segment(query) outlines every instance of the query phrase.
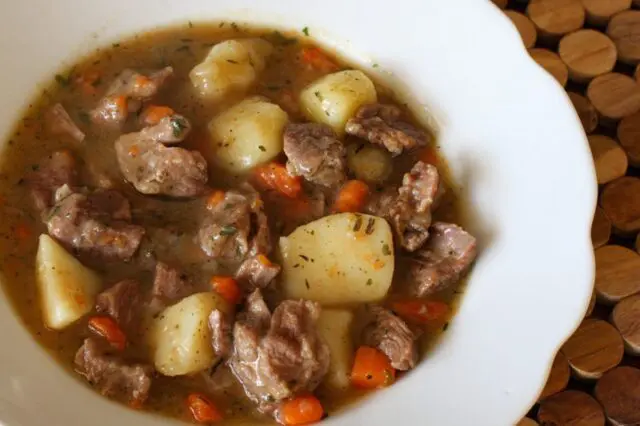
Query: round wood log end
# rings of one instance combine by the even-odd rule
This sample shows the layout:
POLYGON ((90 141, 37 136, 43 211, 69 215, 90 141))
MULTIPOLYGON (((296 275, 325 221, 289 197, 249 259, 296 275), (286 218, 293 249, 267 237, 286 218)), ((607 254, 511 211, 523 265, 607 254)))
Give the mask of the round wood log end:
POLYGON ((588 99, 580 94, 575 92, 567 92, 579 117, 583 126, 585 132, 588 134, 594 131, 598 124, 598 113, 588 99))
POLYGON ((536 29, 534 25, 529 18, 525 15, 516 11, 508 10, 504 12, 508 16, 519 32, 525 48, 530 49, 535 45, 537 38, 537 33, 536 29))
POLYGON ((568 390, 551 397, 541 402, 537 417, 539 423, 543 425, 570 426, 605 426, 605 417, 601 406, 596 400, 586 393, 572 390, 568 390))
POLYGON ((626 366, 622 366, 607 372, 598 382, 595 387, 595 395, 597 399, 603 407, 607 417, 612 424, 626 426, 640 425, 640 369, 626 366))
POLYGON ((618 139, 622 147, 627 153, 629 163, 636 167, 640 167, 640 112, 638 112, 622 119, 618 125, 617 134, 618 139))
POLYGON ((613 16, 618 13, 627 10, 631 7, 632 0, 582 0, 582 3, 585 8, 587 16, 587 21, 593 25, 600 26, 606 25, 613 16))
POLYGON ((579 29, 583 27, 585 20, 585 10, 580 0, 531 0, 528 5, 526 11, 531 20, 542 35, 548 37, 555 38, 579 29))
POLYGON ((617 304, 611 314, 611 321, 618 330, 624 341, 627 352, 632 355, 640 355, 640 293, 624 299, 617 304))
POLYGON ((614 245, 608 245, 598 248, 595 252, 596 274, 595 283, 595 290, 599 301, 606 304, 614 304, 627 297, 640 292, 640 255, 634 251, 622 246, 614 245))
POLYGON ((588 29, 584 29, 565 35, 561 40, 559 44, 559 55, 568 68, 570 77, 573 81, 580 82, 587 82, 598 76, 609 72, 613 70, 617 58, 616 47, 612 40, 604 34, 594 30, 588 29))
POLYGON ((640 230, 640 179, 635 177, 625 176, 608 183, 604 188, 601 194, 600 201, 600 205, 611 222, 616 232, 623 235, 632 235, 640 230))
POLYGON ((532 58, 549 73, 564 87, 568 80, 568 69, 567 67, 558 55, 550 50, 541 48, 534 48, 529 51, 532 58))
POLYGON ((542 400, 566 389, 570 378, 570 367, 565 355, 561 351, 557 353, 551 368, 544 388, 539 397, 539 400, 542 400))
POLYGON ((594 78, 590 83, 587 89, 587 96, 598 112, 605 118, 613 121, 617 121, 640 110, 640 88, 637 82, 632 78, 620 73, 607 73, 594 78))
POLYGON ((608 243, 611 235, 611 229, 612 227, 611 222, 604 212, 604 210, 599 207, 596 207, 593 220, 591 232, 591 236, 594 249, 601 247, 608 243))
POLYGON ((616 45, 618 53, 618 59, 623 62, 634 65, 640 63, 640 11, 634 10, 628 10, 617 14, 611 18, 607 28, 607 33, 616 45))
POLYGON ((590 135, 588 138, 596 170, 597 180, 599 184, 604 184, 624 176, 628 167, 628 161, 626 153, 618 143, 610 137, 602 135, 590 135))

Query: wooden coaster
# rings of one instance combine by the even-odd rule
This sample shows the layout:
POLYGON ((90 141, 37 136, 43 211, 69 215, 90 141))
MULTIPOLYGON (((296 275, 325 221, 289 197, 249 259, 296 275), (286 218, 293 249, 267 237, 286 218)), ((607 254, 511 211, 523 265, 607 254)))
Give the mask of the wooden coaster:
POLYGON ((595 283, 595 289, 599 302, 610 304, 616 303, 624 298, 640 292, 640 255, 632 250, 618 245, 608 245, 600 248, 595 251, 596 274, 595 283))
POLYGON ((640 112, 638 112, 622 119, 619 124, 617 130, 617 136, 621 145, 627 154, 629 163, 636 167, 640 167, 640 112))
POLYGON ((586 11, 587 17, 587 21, 593 25, 600 26, 606 25, 613 15, 628 9, 631 7, 631 0, 582 0, 582 3, 586 11))
POLYGON ((570 77, 573 81, 580 82, 587 82, 599 75, 607 73, 613 70, 617 58, 615 45, 611 39, 605 35, 597 31, 588 29, 584 29, 565 35, 561 40, 559 44, 559 55, 568 68, 570 77))
POLYGON ((604 184, 624 176, 627 170, 628 162, 626 154, 622 147, 611 138, 603 135, 590 135, 588 138, 596 170, 597 180, 599 184, 604 184))
POLYGON ((589 318, 584 320, 580 326, 562 347, 562 351, 566 357, 574 375, 582 379, 598 379, 607 371, 619 365, 624 355, 624 345, 621 337, 617 330, 610 324, 602 320, 589 318))
POLYGON ((634 65, 640 63, 640 11, 632 10, 619 13, 611 19, 607 28, 607 34, 611 37, 617 48, 619 61, 634 65))
POLYGON ((519 422, 518 422, 516 426, 539 426, 539 425, 535 420, 528 418, 524 418, 519 422))
POLYGON ((600 201, 600 205, 611 222, 617 233, 625 235, 630 235, 640 231, 640 179, 634 177, 626 176, 615 180, 606 185, 601 194, 600 201))
POLYGON ((594 131, 598 124, 598 115, 596 110, 588 99, 580 94, 575 92, 567 92, 581 121, 584 129, 586 133, 590 133, 594 131))
POLYGON ((499 8, 504 9, 505 9, 508 3, 508 0, 493 0, 491 1, 499 7, 499 8))
POLYGON ((595 396, 604 408, 607 417, 611 423, 616 426, 635 426, 640 425, 640 369, 624 366, 612 370, 605 374, 595 387, 595 396))
POLYGON ((611 229, 612 227, 611 222, 604 212, 604 210, 599 207, 596 207, 593 220, 591 232, 591 236, 594 249, 601 247, 608 243, 611 235, 611 229))
POLYGON ((623 74, 617 73, 609 73, 593 78, 587 89, 587 96, 599 113, 605 118, 612 121, 617 121, 640 110, 640 88, 635 80, 623 74))
POLYGON ((508 10, 504 12, 508 16, 519 32, 525 48, 530 49, 535 45, 537 38, 537 34, 536 29, 534 25, 530 19, 525 15, 516 11, 508 10))
POLYGON ((564 87, 568 80, 568 68, 563 62, 557 54, 547 49, 539 48, 534 48, 529 51, 532 58, 549 73, 564 87))
POLYGON ((570 378, 570 368, 566 356, 559 350, 554 360, 544 388, 539 397, 539 401, 558 393, 566 389, 570 378))
POLYGON ((605 426, 605 419, 603 411, 600 405, 594 398, 583 392, 568 390, 553 396, 543 401, 540 405, 537 417, 539 423, 543 425, 566 426, 605 426))
MULTIPOLYGON (((616 305, 611 315, 611 320, 620 333, 624 341, 627 352, 633 355, 640 355, 640 294, 625 298, 616 305)), ((640 406, 637 408, 640 410, 640 406)))
POLYGON ((581 0, 531 0, 528 5, 526 11, 528 15, 542 36, 555 38, 579 29, 584 25, 585 17, 585 10, 580 1, 581 0))

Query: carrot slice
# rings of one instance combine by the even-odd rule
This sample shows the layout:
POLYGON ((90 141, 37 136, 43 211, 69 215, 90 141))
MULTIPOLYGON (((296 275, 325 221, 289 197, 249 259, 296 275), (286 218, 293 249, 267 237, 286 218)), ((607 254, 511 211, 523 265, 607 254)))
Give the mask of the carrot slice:
POLYGON ((126 336, 114 319, 107 316, 96 316, 89 319, 88 324, 90 330, 104 338, 114 347, 119 350, 124 350, 126 345, 126 336))
POLYGON ((256 168, 254 174, 256 182, 263 190, 272 189, 277 191, 291 198, 296 198, 302 193, 302 187, 301 178, 298 176, 291 176, 284 165, 273 162, 256 168))
POLYGON ((96 86, 100 79, 101 73, 96 70, 89 70, 77 76, 76 82, 80 87, 85 94, 91 95, 96 93, 96 86))
POLYGON ((221 190, 214 190, 207 198, 206 203, 206 207, 210 210, 214 208, 224 200, 225 196, 225 192, 221 190))
POLYGON ((119 117, 126 117, 128 113, 128 101, 126 96, 122 95, 121 96, 117 96, 111 99, 113 108, 119 117))
POLYGON ((315 47, 306 47, 302 49, 301 55, 304 62, 312 67, 322 71, 329 72, 338 70, 338 65, 324 52, 320 49, 315 47))
POLYGON ((351 374, 351 381, 353 385, 359 388, 370 389, 384 387, 389 385, 395 380, 395 369, 391 366, 390 361, 386 355, 377 349, 366 346, 360 346, 356 352, 355 358, 351 374))
POLYGON ((139 75, 135 77, 134 85, 136 89, 141 89, 151 83, 151 79, 148 77, 143 75, 139 75))
POLYGON ((340 190, 335 200, 333 210, 336 212, 357 212, 362 211, 367 201, 369 193, 369 187, 365 182, 357 180, 351 180, 344 184, 340 190))
POLYGON ((419 159, 425 163, 437 166, 439 162, 438 156, 436 150, 432 147, 425 147, 419 152, 418 157, 419 159))
POLYGON ((227 276, 213 276, 210 281, 210 283, 214 291, 221 295, 225 300, 234 305, 239 303, 242 297, 242 293, 240 288, 237 282, 234 278, 227 276))
POLYGON ((221 421, 223 417, 217 407, 204 395, 200 393, 190 393, 187 398, 187 405, 195 421, 199 423, 212 423, 221 421))
POLYGON ((138 145, 133 145, 129 147, 128 151, 127 151, 129 156, 134 157, 136 157, 140 152, 138 145))
POLYGON ((280 421, 287 426, 304 425, 316 422, 322 419, 324 412, 322 405, 318 399, 312 395, 305 395, 303 396, 299 396, 283 403, 280 407, 280 421))
POLYGON ((400 316, 406 319, 419 324, 427 324, 427 323, 444 319, 450 311, 449 307, 446 303, 437 301, 415 300, 406 300, 404 301, 396 301, 391 304, 392 309, 400 316))
POLYGON ((159 123, 163 118, 168 117, 174 114, 174 110, 168 106, 148 105, 143 111, 141 115, 141 122, 146 125, 151 126, 159 123))

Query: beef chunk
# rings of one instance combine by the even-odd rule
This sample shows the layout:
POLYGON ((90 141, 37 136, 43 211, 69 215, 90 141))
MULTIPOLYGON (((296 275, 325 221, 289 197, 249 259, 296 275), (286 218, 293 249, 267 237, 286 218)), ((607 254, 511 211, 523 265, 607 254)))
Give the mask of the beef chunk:
POLYGON ((343 144, 337 137, 333 130, 325 124, 314 123, 294 124, 287 125, 284 134, 284 151, 288 159, 287 168, 290 173, 295 176, 300 175, 310 182, 328 187, 337 187, 346 180, 346 150, 343 144))
POLYGON ((266 215, 263 210, 263 203, 261 197, 248 183, 237 190, 227 191, 223 200, 208 211, 199 231, 198 236, 202 250, 210 256, 218 259, 230 261, 242 261, 247 255, 252 256, 258 253, 269 253, 272 247, 270 232, 266 215))
POLYGON ((159 194, 176 197, 191 197, 201 194, 205 191, 208 179, 206 159, 198 152, 178 147, 168 147, 163 144, 179 142, 185 138, 190 128, 188 120, 182 116, 174 115, 170 117, 165 117, 156 125, 146 128, 139 132, 126 134, 120 137, 115 143, 116 154, 120 168, 125 178, 129 182, 142 194, 159 194))
POLYGON ((166 302, 173 302, 188 296, 195 292, 195 287, 186 274, 177 269, 170 266, 162 262, 157 262, 155 271, 155 275, 152 290, 152 294, 153 298, 166 302))
POLYGON ((368 312, 370 317, 368 322, 362 332, 362 338, 365 345, 377 348, 387 355, 393 367, 398 370, 407 370, 413 368, 417 361, 416 335, 412 332, 403 320, 388 310, 379 306, 370 306, 368 312))
POLYGON ((119 355, 115 354, 111 347, 105 342, 96 338, 87 338, 75 356, 75 363, 77 371, 81 374, 104 395, 128 401, 142 403, 147 399, 151 383, 152 368, 146 365, 138 364, 127 364, 119 355))
POLYGON ((116 320, 121 327, 126 330, 135 330, 137 323, 140 306, 142 299, 139 283, 134 280, 127 279, 119 282, 109 288, 98 295, 96 301, 96 308, 97 312, 109 315, 116 320))
POLYGON ((73 121, 66 110, 60 103, 55 103, 45 114, 45 120, 49 130, 54 135, 67 135, 79 142, 83 142, 85 135, 73 121))
POLYGON ((235 324, 233 332, 234 350, 229 362, 231 369, 243 386, 247 395, 256 403, 263 412, 270 412, 275 408, 274 404, 299 393, 313 391, 327 372, 329 365, 329 348, 319 335, 316 328, 316 323, 321 309, 317 303, 306 301, 284 301, 277 307, 269 320, 265 304, 260 295, 260 291, 256 290, 247 301, 247 309, 235 324))
POLYGON ((67 151, 56 151, 45 159, 40 164, 33 167, 33 171, 27 175, 25 180, 31 191, 33 201, 37 210, 43 212, 52 206, 54 203, 53 195, 58 188, 66 184, 72 186, 77 185, 78 177, 74 157, 67 151))
POLYGON ((253 290, 256 288, 265 288, 270 284, 281 271, 280 265, 272 263, 266 256, 259 254, 259 255, 248 258, 241 264, 236 274, 236 279, 244 286, 246 290, 253 290))
POLYGON ((411 260, 406 285, 408 293, 417 297, 424 297, 445 289, 449 286, 457 283, 466 272, 475 259, 476 255, 476 239, 459 226, 452 224, 437 222, 431 228, 431 234, 426 244, 411 260))
POLYGON ((95 109, 91 111, 90 115, 93 122, 98 124, 119 127, 126 121, 129 112, 133 112, 139 110, 142 102, 147 101, 156 94, 164 83, 173 73, 172 67, 167 67, 146 76, 135 71, 128 69, 123 70, 113 82, 95 109), (118 104, 124 98, 126 103, 125 109, 118 104))
POLYGON ((98 190, 88 194, 73 192, 63 198, 52 208, 46 221, 49 234, 65 245, 69 250, 94 258, 105 260, 129 260, 137 250, 145 232, 142 227, 129 223, 130 213, 128 200, 115 190, 98 190))
POLYGON ((405 150, 420 146, 425 146, 429 139, 428 135, 421 130, 408 123, 401 120, 401 110, 394 105, 376 103, 361 107, 353 118, 349 119, 345 127, 345 131, 349 134, 365 139, 374 144, 382 145, 395 156, 399 155, 405 150))
POLYGON ((215 355, 222 358, 226 358, 231 354, 232 342, 232 333, 231 324, 228 317, 219 310, 214 309, 209 316, 209 327, 212 332, 212 345, 215 355))

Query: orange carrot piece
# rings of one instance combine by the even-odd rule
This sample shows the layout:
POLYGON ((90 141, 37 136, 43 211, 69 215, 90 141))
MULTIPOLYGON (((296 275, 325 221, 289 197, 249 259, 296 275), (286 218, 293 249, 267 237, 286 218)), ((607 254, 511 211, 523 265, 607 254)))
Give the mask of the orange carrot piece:
POLYGON ((227 276, 213 276, 210 281, 211 286, 213 290, 222 296, 226 300, 233 305, 238 304, 241 300, 242 296, 242 292, 237 282, 234 278, 227 276))
POLYGON ((313 67, 319 70, 327 72, 335 71, 338 69, 338 65, 324 52, 320 49, 315 47, 304 47, 301 52, 303 61, 313 67))
POLYGON ((205 424, 206 423, 212 423, 221 421, 223 417, 217 407, 204 395, 200 393, 192 393, 188 395, 187 402, 188 408, 196 422, 205 424))
POLYGON ((150 126, 159 123, 163 118, 168 117, 174 114, 174 110, 168 106, 148 105, 144 110, 141 115, 141 122, 146 125, 150 126))
POLYGON ((207 209, 211 210, 212 209, 223 201, 225 197, 225 192, 221 190, 215 190, 207 197, 206 204, 207 209))
POLYGON ((418 156, 419 160, 424 161, 422 162, 436 166, 437 166, 439 162, 439 157, 438 159, 437 151, 432 147, 425 147, 419 152, 418 156))
POLYGON ((283 403, 280 407, 280 421, 286 426, 306 425, 321 420, 324 414, 324 410, 320 401, 314 395, 302 395, 294 398, 283 403))
POLYGON ((77 76, 76 82, 80 87, 84 93, 89 95, 96 93, 96 86, 100 78, 101 74, 98 70, 89 70, 77 76))
POLYGON ((114 319, 107 316, 96 316, 89 319, 88 324, 90 330, 95 333, 106 339, 112 346, 121 351, 125 349, 126 343, 126 336, 114 319))
POLYGON ((296 198, 302 193, 302 187, 301 178, 298 176, 291 176, 284 165, 273 162, 259 167, 255 169, 254 175, 258 185, 263 189, 270 189, 275 190, 291 198, 296 198))
POLYGON ((135 77, 134 85, 136 89, 141 89, 151 83, 151 79, 148 77, 143 75, 139 75, 135 77))
POLYGON ((369 389, 385 387, 391 384, 395 378, 395 370, 391 365, 387 356, 377 349, 366 346, 360 346, 356 352, 355 358, 351 374, 351 381, 353 385, 359 388, 369 389))
POLYGON ((369 193, 369 187, 365 182, 357 180, 352 180, 345 183, 340 190, 335 200, 333 210, 336 212, 357 212, 362 211, 367 201, 369 193))
POLYGON ((271 266, 272 264, 270 260, 264 255, 263 254, 259 254, 258 256, 257 254, 257 259, 262 265, 267 266, 271 266))
POLYGON ((113 106, 119 116, 125 117, 128 113, 128 101, 126 96, 122 95, 112 98, 112 100, 113 106))
POLYGON ((128 151, 127 151, 129 156, 134 157, 136 157, 139 153, 140 151, 138 145, 133 145, 129 147, 128 151))
POLYGON ((427 323, 444 319, 450 311, 449 307, 446 303, 438 301, 414 300, 405 300, 403 301, 396 301, 391 304, 392 310, 398 314, 401 317, 419 324, 427 324, 427 323))

